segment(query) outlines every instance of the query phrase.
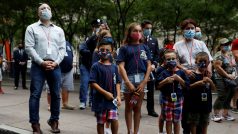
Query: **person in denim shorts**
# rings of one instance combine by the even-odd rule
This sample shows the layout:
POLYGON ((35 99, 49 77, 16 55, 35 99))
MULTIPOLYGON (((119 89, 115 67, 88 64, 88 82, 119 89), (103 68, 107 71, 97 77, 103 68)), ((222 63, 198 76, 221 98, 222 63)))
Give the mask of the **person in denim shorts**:
POLYGON ((139 23, 131 23, 128 27, 126 36, 125 43, 119 50, 119 54, 117 58, 117 62, 119 66, 119 71, 121 75, 124 82, 122 84, 122 92, 124 93, 125 103, 125 118, 127 126, 127 129, 128 133, 132 133, 137 134, 139 130, 140 121, 141 115, 141 107, 145 91, 146 93, 147 91, 145 87, 149 79, 149 76, 151 72, 151 54, 149 50, 148 46, 142 43, 142 29, 139 23), (134 116, 134 133, 132 130, 132 118, 134 116), (134 114, 133 116, 132 113, 133 110, 134 114))

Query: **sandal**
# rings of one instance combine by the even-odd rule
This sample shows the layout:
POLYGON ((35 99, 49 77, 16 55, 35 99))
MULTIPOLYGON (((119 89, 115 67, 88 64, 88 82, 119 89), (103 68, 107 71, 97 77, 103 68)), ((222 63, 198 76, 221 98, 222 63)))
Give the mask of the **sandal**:
POLYGON ((65 105, 61 107, 63 108, 61 109, 73 110, 76 108, 74 107, 69 105, 65 105))

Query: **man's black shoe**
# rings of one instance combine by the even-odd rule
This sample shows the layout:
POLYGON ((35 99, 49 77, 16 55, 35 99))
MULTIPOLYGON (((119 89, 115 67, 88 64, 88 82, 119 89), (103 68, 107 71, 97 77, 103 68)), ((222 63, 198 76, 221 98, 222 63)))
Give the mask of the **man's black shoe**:
POLYGON ((43 133, 40 128, 40 124, 38 123, 34 123, 33 125, 32 123, 33 134, 43 134, 43 133))
POLYGON ((149 112, 148 115, 154 117, 158 117, 158 115, 154 110, 153 112, 149 112))
POLYGON ((28 87, 24 86, 26 87, 23 87, 24 90, 28 90, 28 87))
POLYGON ((48 120, 47 122, 48 124, 51 128, 51 132, 54 133, 60 133, 60 129, 58 127, 59 122, 58 121, 54 121, 48 120))

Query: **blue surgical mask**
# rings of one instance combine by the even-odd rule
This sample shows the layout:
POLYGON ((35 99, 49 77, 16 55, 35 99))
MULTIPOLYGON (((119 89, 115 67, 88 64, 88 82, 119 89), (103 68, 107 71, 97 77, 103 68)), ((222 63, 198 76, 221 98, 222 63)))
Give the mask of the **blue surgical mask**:
POLYGON ((196 32, 195 34, 195 38, 200 40, 201 38, 202 40, 202 33, 200 32, 196 32))
POLYGON ((98 54, 101 60, 107 60, 111 58, 112 57, 111 52, 107 51, 108 50, 104 51, 100 50, 99 49, 98 54))
POLYGON ((45 20, 49 20, 53 17, 52 16, 51 10, 50 10, 46 8, 42 10, 40 17, 45 20))
POLYGON ((177 66, 177 62, 174 60, 170 60, 172 61, 167 61, 166 63, 166 67, 172 69, 176 67, 177 66))
POLYGON ((195 35, 195 30, 190 30, 192 29, 188 30, 184 30, 184 37, 187 39, 193 39, 195 35))
POLYGON ((150 29, 144 29, 143 32, 144 36, 146 37, 150 35, 151 35, 151 31, 153 30, 150 29))
POLYGON ((231 47, 229 46, 224 46, 223 49, 225 51, 230 51, 231 49, 231 47))

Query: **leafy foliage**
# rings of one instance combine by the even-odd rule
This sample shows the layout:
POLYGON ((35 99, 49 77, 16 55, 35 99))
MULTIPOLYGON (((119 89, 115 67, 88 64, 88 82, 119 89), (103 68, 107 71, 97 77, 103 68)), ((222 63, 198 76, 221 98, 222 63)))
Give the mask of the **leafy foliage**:
MULTIPOLYGON (((42 2, 48 3, 51 6, 53 15, 53 21, 58 25, 64 29, 67 40, 74 43, 76 46, 78 43, 75 37, 86 37, 91 35, 91 29, 90 22, 94 19, 99 18, 107 20, 114 38, 119 42, 123 39, 126 27, 130 23, 135 21, 138 22, 147 19, 152 21, 154 25, 153 35, 157 37, 167 37, 173 34, 175 41, 178 34, 180 34, 179 29, 179 25, 181 21, 187 18, 193 18, 201 28, 203 33, 206 37, 208 43, 209 43, 214 47, 217 39, 221 37, 229 37, 233 38, 236 37, 238 21, 237 7, 236 0, 222 0, 224 1, 216 0, 66 0, 46 0, 42 2)), ((24 39, 25 28, 30 24, 38 20, 37 12, 37 8, 42 1, 39 0, 8 0, 10 1, 0 0, 0 15, 1 13, 0 22, 0 37, 2 40, 11 38, 20 39, 24 39)))

